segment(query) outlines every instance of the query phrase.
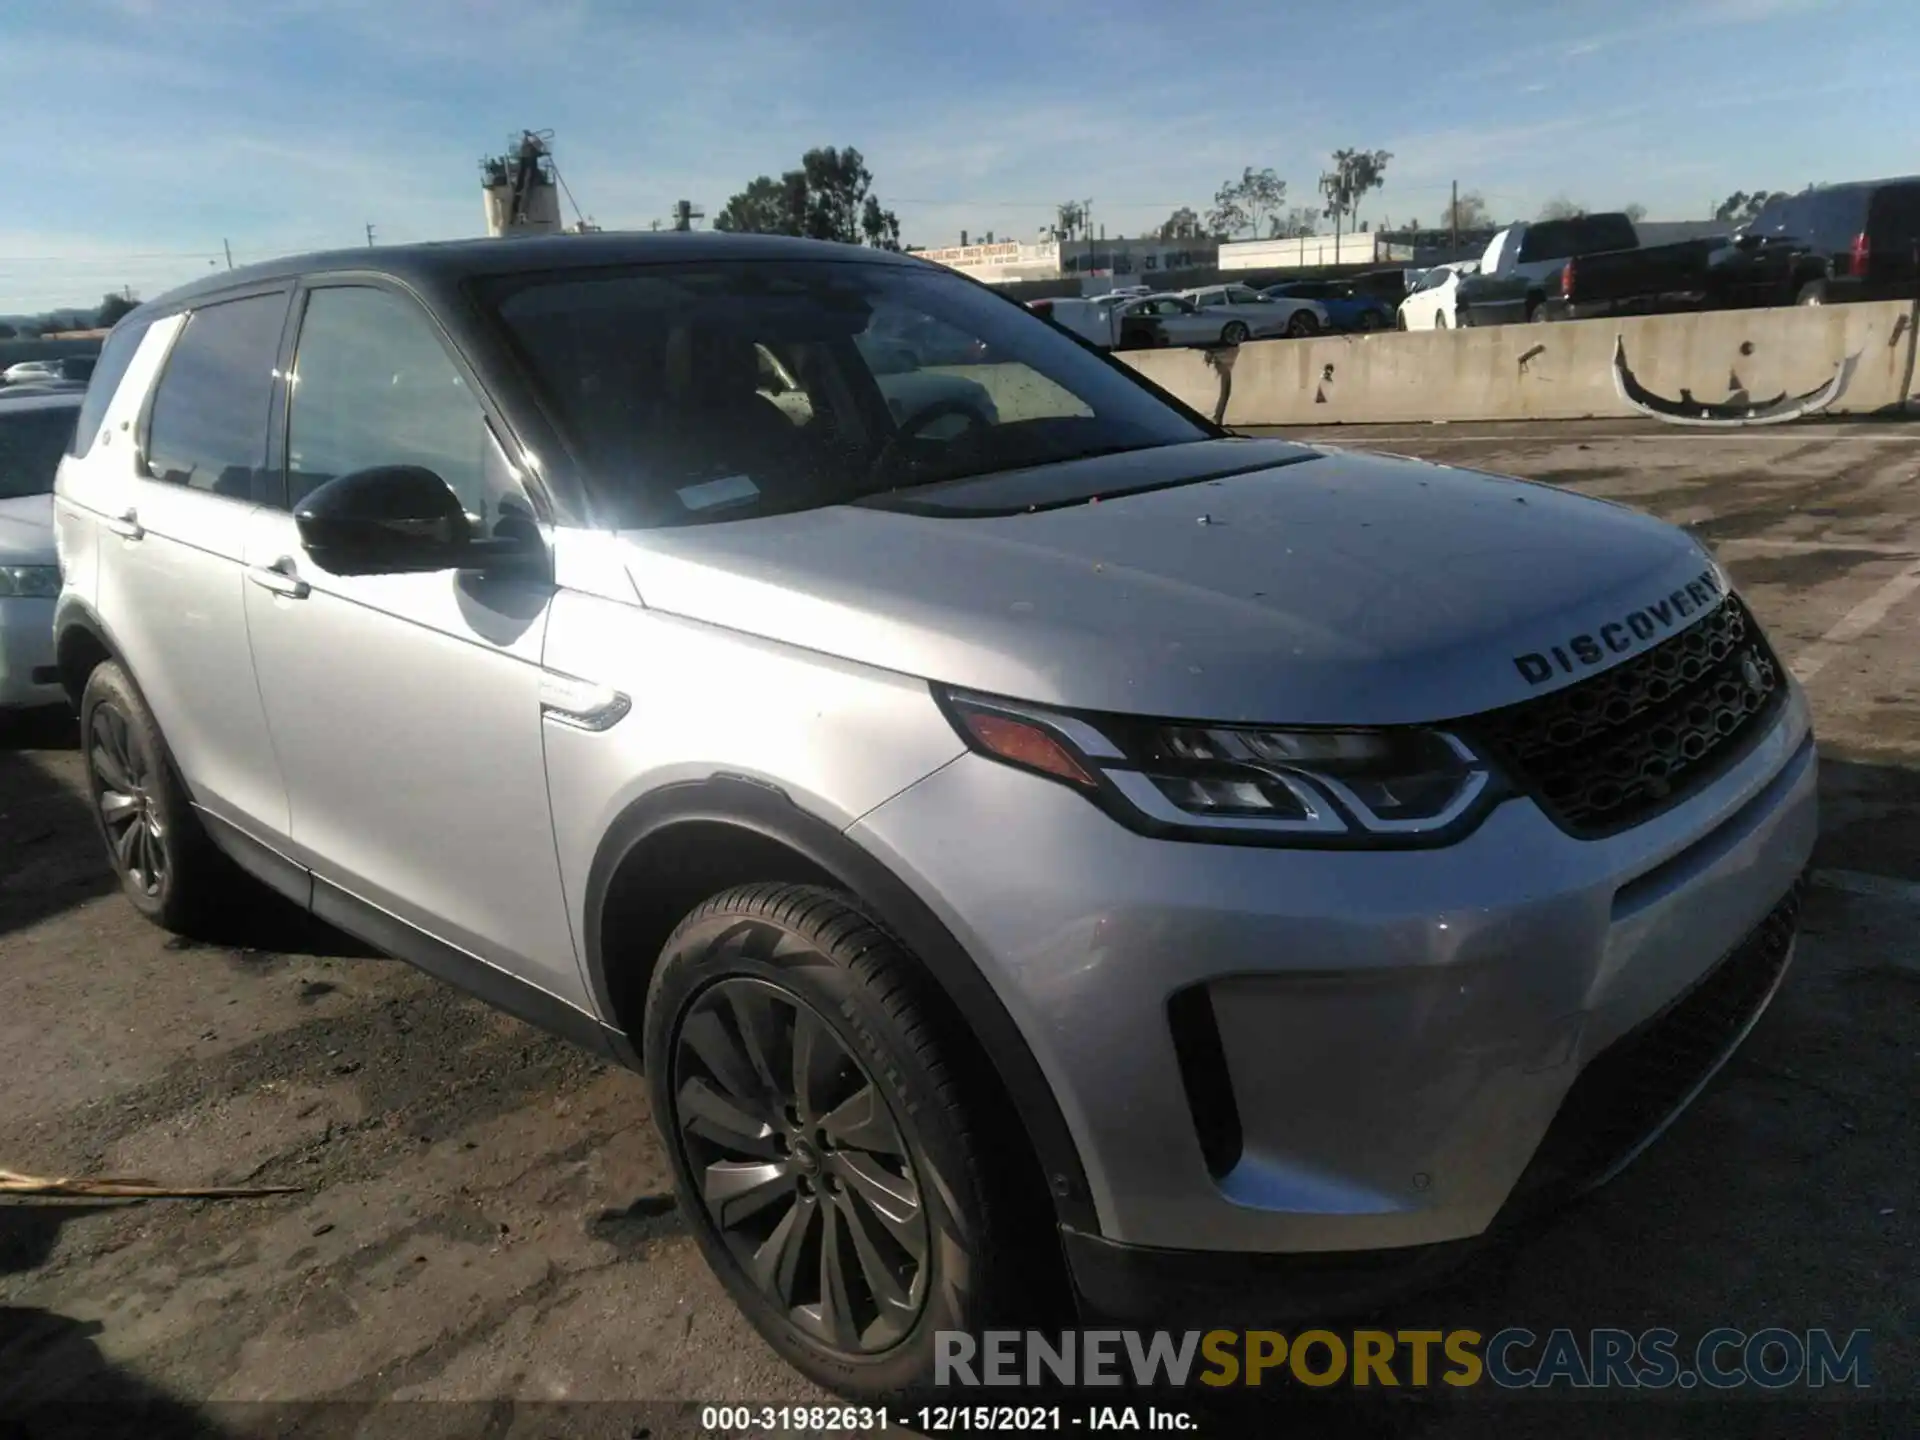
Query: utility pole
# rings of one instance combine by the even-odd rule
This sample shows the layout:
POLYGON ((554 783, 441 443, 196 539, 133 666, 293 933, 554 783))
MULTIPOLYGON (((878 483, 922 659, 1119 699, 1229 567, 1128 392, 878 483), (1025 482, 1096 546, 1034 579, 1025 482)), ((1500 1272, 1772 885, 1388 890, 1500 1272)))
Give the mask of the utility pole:
POLYGON ((1456 258, 1459 247, 1458 183, 1456 179, 1452 184, 1452 200, 1449 213, 1450 218, 1452 258, 1456 258))
POLYGON ((230 245, 229 241, 223 238, 223 249, 225 253, 226 262, 226 266, 229 271, 233 268, 233 264, 230 245))
POLYGON ((365 231, 367 239, 367 243, 370 248, 374 246, 374 234, 375 226, 369 221, 365 227, 365 231))

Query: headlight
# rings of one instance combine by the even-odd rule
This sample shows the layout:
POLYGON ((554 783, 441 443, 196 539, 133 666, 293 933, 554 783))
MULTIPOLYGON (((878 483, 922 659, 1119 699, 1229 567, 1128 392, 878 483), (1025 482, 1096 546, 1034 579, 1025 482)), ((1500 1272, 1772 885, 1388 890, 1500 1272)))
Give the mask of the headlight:
POLYGON ((970 748, 995 759, 1052 778, 1080 791, 1123 823, 1143 833, 1194 839, 1282 845, 1355 846, 1434 845, 1455 839, 1510 793, 1489 764, 1457 735, 1436 729, 1282 729, 1070 714, 961 692, 936 691, 947 713, 970 748))
POLYGON ((57 596, 61 587, 60 569, 56 566, 0 566, 0 597, 28 597, 49 598, 57 596))

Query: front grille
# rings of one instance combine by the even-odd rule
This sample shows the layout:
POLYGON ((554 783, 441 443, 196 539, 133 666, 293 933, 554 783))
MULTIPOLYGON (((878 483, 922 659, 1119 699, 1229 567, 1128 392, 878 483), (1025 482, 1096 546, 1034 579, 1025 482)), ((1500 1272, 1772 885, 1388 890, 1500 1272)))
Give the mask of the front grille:
POLYGON ((1758 927, 1679 1000, 1608 1047, 1586 1066, 1566 1097, 1507 1205, 1507 1218, 1568 1197, 1610 1179, 1658 1135, 1729 1056, 1775 990, 1789 960, 1803 889, 1798 882, 1758 927))
POLYGON ((1470 726, 1561 827, 1579 838, 1598 838, 1649 819, 1737 760, 1761 734, 1788 691, 1783 672, 1755 621, 1740 600, 1730 593, 1713 612, 1639 656, 1559 691, 1478 717, 1470 726))

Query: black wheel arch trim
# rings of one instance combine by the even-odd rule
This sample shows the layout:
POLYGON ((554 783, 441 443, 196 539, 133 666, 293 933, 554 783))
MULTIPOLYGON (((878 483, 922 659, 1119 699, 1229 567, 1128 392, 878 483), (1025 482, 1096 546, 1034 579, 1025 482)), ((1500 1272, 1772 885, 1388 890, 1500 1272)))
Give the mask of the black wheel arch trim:
MULTIPOLYGON (((648 837, 678 824, 703 822, 733 825, 788 847, 849 890, 917 956, 990 1058, 1016 1109, 1041 1166, 1058 1223, 1096 1234, 1099 1226, 1079 1152, 1052 1089, 1020 1030, 972 957, 920 897, 889 868, 837 828, 803 809, 776 786, 738 776, 719 775, 663 787, 636 800, 609 826, 590 867, 584 898, 584 946, 588 985, 601 1015, 612 1023, 614 1013, 610 977, 601 946, 601 927, 613 878, 630 852, 648 837)), ((640 1037, 629 1036, 636 1056, 640 1037)))
MULTIPOLYGON (((70 593, 64 593, 56 603, 53 630, 56 667, 62 668, 62 684, 66 681, 60 657, 69 637, 76 632, 86 633, 102 648, 113 662, 120 664, 132 681, 132 674, 111 631, 90 603, 70 593)), ((81 697, 78 692, 69 689, 69 695, 77 713, 81 697)))

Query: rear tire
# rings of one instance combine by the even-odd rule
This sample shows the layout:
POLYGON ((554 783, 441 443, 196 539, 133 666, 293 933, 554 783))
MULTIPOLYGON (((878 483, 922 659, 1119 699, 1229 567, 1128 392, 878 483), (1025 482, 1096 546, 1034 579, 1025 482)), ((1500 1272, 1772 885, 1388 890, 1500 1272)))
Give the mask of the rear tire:
POLYGON ((1445 330, 1449 328, 1449 324, 1445 312, 1436 310, 1434 317, 1433 328, 1436 330, 1445 330))
POLYGON ((1383 321, 1380 315, 1372 310, 1362 311, 1358 323, 1358 329, 1363 332, 1374 332, 1383 328, 1383 321))
POLYGON ((1031 1237, 1015 1224, 1009 1140, 963 1083, 959 1046, 942 1033, 941 1009, 918 962, 848 896, 816 885, 756 884, 729 889, 698 907, 668 939, 649 989, 643 1047, 654 1112, 672 1161, 682 1211, 709 1264, 748 1320, 786 1360, 815 1382, 851 1398, 876 1401, 931 1391, 937 1331, 978 1331, 1033 1301, 1031 1237))
POLYGON ((172 763, 158 727, 140 694, 119 664, 109 661, 93 669, 84 688, 79 712, 91 809, 112 869, 124 892, 139 913, 169 932, 193 934, 223 901, 231 901, 240 873, 211 842, 172 763))

